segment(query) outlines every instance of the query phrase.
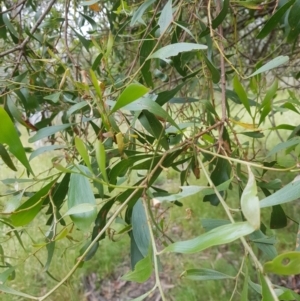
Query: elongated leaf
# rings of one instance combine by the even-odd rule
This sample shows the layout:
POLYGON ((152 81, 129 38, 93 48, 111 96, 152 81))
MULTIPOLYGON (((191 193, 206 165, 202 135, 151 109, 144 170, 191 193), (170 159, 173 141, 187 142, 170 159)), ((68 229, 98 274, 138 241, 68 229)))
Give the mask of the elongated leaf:
MULTIPOLYGON (((229 163, 228 160, 223 159, 218 157, 216 165, 212 173, 211 174, 211 179, 215 186, 217 187, 230 179, 230 170, 231 168, 229 163)), ((203 200, 205 202, 209 202, 213 205, 216 206, 219 204, 219 200, 216 194, 214 193, 215 194, 211 194, 205 195, 205 196, 203 200)), ((219 191, 222 196, 224 195, 224 191, 219 191)))
POLYGON ((262 289, 262 301, 274 301, 274 299, 269 287, 267 284, 267 283, 263 275, 260 272, 260 278, 262 289))
POLYGON ((17 171, 17 170, 14 164, 9 155, 4 146, 0 143, 0 155, 4 163, 11 169, 15 171, 17 171))
POLYGON ((271 261, 265 263, 264 266, 264 271, 268 273, 273 273, 281 275, 292 275, 299 274, 300 268, 300 252, 292 251, 294 252, 290 252, 284 253, 279 255, 271 261))
POLYGON ((160 49, 152 54, 148 59, 153 58, 159 58, 163 60, 167 60, 167 58, 178 55, 179 53, 192 51, 195 50, 206 50, 207 46, 206 45, 191 43, 177 43, 169 45, 168 45, 160 49))
POLYGON ((40 190, 37 192, 17 209, 16 211, 12 213, 11 217, 11 221, 13 225, 17 227, 26 225, 27 224, 31 222, 39 212, 42 206, 43 202, 43 197, 44 199, 56 181, 56 178, 55 180, 51 182, 45 186, 40 190))
POLYGON ((55 250, 55 241, 52 241, 48 242, 46 246, 47 252, 47 260, 44 267, 44 271, 48 271, 53 258, 53 257, 55 250))
POLYGON ((75 205, 75 206, 70 208, 63 216, 78 214, 83 213, 89 212, 94 210, 96 206, 90 203, 80 203, 82 204, 75 205))
POLYGON ((108 182, 108 179, 106 171, 106 156, 105 149, 103 143, 99 140, 97 140, 95 148, 96 148, 96 158, 98 165, 100 171, 105 181, 108 182))
POLYGON ((278 144, 267 154, 267 158, 268 157, 278 152, 288 148, 292 146, 298 145, 300 142, 300 138, 298 137, 296 137, 296 138, 288 140, 284 142, 278 144))
POLYGON ((229 224, 218 227, 193 239, 174 243, 165 248, 162 253, 168 252, 172 252, 188 254, 196 253, 211 247, 215 246, 229 243, 237 239, 250 234, 255 230, 248 222, 238 222, 240 223, 229 224))
MULTIPOLYGON (((248 266, 246 263, 245 267, 245 271, 246 270, 244 275, 244 279, 243 288, 241 293, 241 297, 240 301, 248 301, 248 285, 249 277, 248 266)), ((248 261, 247 262, 248 264, 248 261)))
POLYGON ((249 76, 247 77, 249 78, 261 73, 265 72, 272 69, 276 68, 281 65, 284 64, 289 61, 289 57, 287 56, 282 56, 282 55, 273 59, 261 67, 249 76))
POLYGON ((249 176, 247 184, 243 191, 241 198, 241 206, 242 212, 246 219, 253 227, 253 228, 258 229, 260 228, 260 205, 259 200, 257 196, 257 188, 255 178, 253 174, 249 165, 248 166, 248 174, 249 176))
POLYGON ((128 273, 121 277, 121 279, 128 281, 132 281, 140 283, 142 283, 148 280, 152 273, 152 264, 151 255, 152 257, 151 251, 147 256, 138 262, 135 266, 134 271, 132 271, 128 273))
POLYGON ((0 284, 0 291, 7 294, 15 295, 21 297, 27 298, 32 300, 36 300, 36 298, 35 297, 21 292, 8 287, 2 284, 0 284))
POLYGON ((266 255, 267 259, 271 260, 277 256, 277 251, 274 245, 275 245, 275 242, 273 238, 270 238, 265 235, 261 230, 258 230, 249 235, 249 239, 253 242, 254 242, 257 247, 266 255))
POLYGON ((247 95, 242 85, 239 80, 237 75, 236 75, 233 80, 233 84, 234 90, 237 94, 239 98, 239 99, 242 103, 249 114, 251 117, 250 105, 248 100, 247 95))
POLYGON ((273 194, 267 197, 260 201, 260 208, 268 207, 286 203, 298 199, 300 194, 300 183, 299 179, 295 179, 295 180, 288 184, 284 187, 273 194))
MULTIPOLYGON (((95 198, 89 182, 87 178, 80 174, 71 174, 68 195, 68 208, 69 210, 77 205, 89 203, 92 206, 96 206, 95 198)), ((97 214, 95 208, 87 212, 77 213, 70 215, 71 218, 75 224, 78 228, 85 231, 88 230, 91 224, 95 219, 97 214)), ((84 166, 80 166, 80 169, 84 170, 87 168, 84 166)))
POLYGON ((181 131, 178 127, 177 123, 173 120, 169 114, 159 105, 154 101, 150 99, 145 97, 146 98, 141 98, 137 100, 122 108, 125 110, 134 111, 138 111, 147 110, 155 115, 156 115, 166 120, 174 126, 181 131))
POLYGON ((133 208, 131 220, 132 228, 132 230, 135 242, 139 250, 144 257, 146 257, 149 251, 150 241, 150 236, 145 209, 141 201, 142 200, 138 200, 134 206, 133 208))
POLYGON ((202 281, 205 280, 211 280, 230 279, 234 279, 234 277, 214 270, 208 269, 189 269, 182 273, 181 276, 182 277, 192 280, 202 281))
POLYGON ((150 5, 154 3, 156 1, 154 0, 147 0, 149 1, 145 1, 134 13, 131 20, 130 25, 131 26, 133 26, 138 22, 146 26, 146 24, 142 18, 142 17, 144 13, 150 5))
POLYGON ((37 149, 30 154, 29 161, 33 160, 36 157, 46 152, 47 152, 60 149, 67 148, 67 145, 46 145, 48 146, 44 146, 37 149))
POLYGON ((88 103, 86 101, 82 101, 78 103, 77 103, 69 108, 66 113, 66 119, 67 119, 73 114, 78 111, 82 109, 83 110, 85 110, 89 108, 88 103))
POLYGON ((6 201, 5 205, 5 209, 2 211, 5 213, 11 213, 17 209, 20 205, 24 192, 24 190, 21 191, 21 192, 17 194, 12 196, 8 201, 6 201))
POLYGON ((281 8, 277 10, 275 14, 273 14, 265 25, 258 34, 256 38, 261 39, 267 36, 276 26, 281 20, 283 16, 290 7, 296 1, 294 0, 289 0, 291 1, 287 1, 281 8))
POLYGON ((124 91, 122 92, 113 108, 112 107, 111 113, 112 113, 127 105, 128 105, 141 97, 146 94, 149 90, 149 89, 144 86, 140 84, 130 84, 130 85, 126 87, 124 91))
POLYGON ((171 23, 173 19, 172 10, 172 0, 168 0, 163 9, 161 12, 158 22, 158 23, 160 30, 160 34, 162 35, 167 29, 171 23))
POLYGON ((9 116, 2 106, 1 108, 0 106, 0 143, 3 144, 7 144, 9 148, 9 150, 26 168, 29 172, 33 173, 32 169, 26 156, 25 151, 20 140, 17 132, 9 116))
POLYGON ((44 99, 49 100, 54 103, 57 103, 58 102, 60 98, 61 92, 59 92, 49 95, 45 96, 44 99))
POLYGON ((84 143, 80 138, 76 136, 75 139, 75 146, 78 152, 82 158, 84 162, 91 171, 92 171, 92 167, 91 166, 88 152, 84 143))
POLYGON ((57 125, 43 128, 38 131, 37 132, 36 134, 28 139, 29 142, 32 143, 44 138, 52 135, 60 131, 62 131, 70 127, 73 124, 63 124, 61 125, 57 125))
POLYGON ((205 54, 203 57, 207 66, 210 71, 212 77, 212 81, 215 83, 218 83, 220 80, 221 76, 219 71, 214 65, 208 58, 205 54))
POLYGON ((154 198, 160 201, 169 201, 167 202, 179 200, 186 197, 193 195, 203 190, 208 188, 205 186, 180 186, 181 192, 180 192, 176 194, 169 194, 164 196, 156 197, 154 198))
POLYGON ((278 80, 275 80, 271 87, 268 90, 263 100, 260 108, 262 109, 260 118, 258 126, 259 125, 265 120, 265 119, 271 111, 272 109, 272 100, 275 96, 278 88, 278 80))
POLYGON ((169 150, 169 145, 165 135, 165 130, 161 123, 158 121, 154 114, 151 113, 143 109, 143 113, 139 116, 139 120, 145 129, 158 140, 161 145, 165 150, 169 150))

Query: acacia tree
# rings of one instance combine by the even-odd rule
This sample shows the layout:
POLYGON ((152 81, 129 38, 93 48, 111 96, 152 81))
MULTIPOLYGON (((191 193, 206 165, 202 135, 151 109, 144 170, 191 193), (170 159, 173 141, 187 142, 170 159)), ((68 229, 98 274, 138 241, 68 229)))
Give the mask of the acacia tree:
MULTIPOLYGON (((136 300, 142 300, 158 288, 163 300, 167 300, 161 285, 159 271, 159 258, 168 252, 190 254, 239 240, 244 250, 241 254, 240 272, 235 277, 244 283, 241 300, 248 300, 249 266, 254 265, 257 270, 257 284, 250 282, 264 300, 299 300, 299 296, 287 288, 275 289, 268 274, 291 275, 299 273, 299 247, 278 255, 273 241, 267 234, 267 229, 286 228, 288 217, 296 223, 298 216, 288 216, 281 205, 299 198, 300 183, 297 177, 288 183, 272 177, 281 171, 285 175, 298 172, 299 128, 296 124, 276 124, 278 114, 300 113, 296 89, 299 76, 299 21, 300 0, 278 1, 164 1, 160 0, 136 1, 55 1, 22 0, 1 2, 0 29, 1 46, 0 153, 3 163, 17 174, 15 178, 1 178, 8 188, 2 192, 3 206, 1 222, 10 231, 10 240, 17 240, 20 249, 28 247, 22 241, 32 234, 31 223, 45 229, 44 241, 39 250, 47 250, 47 260, 41 263, 46 274, 50 272, 52 260, 59 260, 54 250, 75 231, 85 233, 85 242, 72 269, 60 278, 55 286, 42 296, 33 296, 8 287, 17 263, 9 259, 10 251, 2 244, 1 255, 3 264, 0 291, 42 301, 68 280, 77 268, 96 254, 101 242, 117 217, 122 219, 131 241, 130 249, 132 272, 122 276, 124 280, 144 282, 155 272, 156 283, 150 291, 136 300), (151 206, 153 200, 181 205, 180 199, 201 192, 205 206, 222 206, 228 220, 212 219, 201 220, 206 233, 184 241, 173 241, 151 206), (168 168, 180 174, 180 191, 175 194, 158 187, 155 182, 168 168), (29 144, 45 139, 50 143, 35 149, 23 146, 19 135, 27 132, 31 134, 29 144), (52 166, 41 174, 30 165, 33 159, 42 161, 50 156, 52 166), (276 145, 270 149, 261 144, 274 132, 278 137, 276 145), (272 207, 269 226, 261 217, 261 208, 272 207), (208 185, 189 185, 191 178, 200 179, 200 175, 208 185), (280 151, 291 157, 288 163, 276 156, 280 151), (225 201, 237 190, 239 198, 229 203, 225 201), (38 112, 41 120, 35 123, 30 117, 38 112), (282 138, 281 130, 289 131, 289 138, 282 138), (275 97, 285 89, 285 99, 275 97)), ((197 269, 183 271, 182 276, 198 280, 231 278, 217 270, 197 269)))

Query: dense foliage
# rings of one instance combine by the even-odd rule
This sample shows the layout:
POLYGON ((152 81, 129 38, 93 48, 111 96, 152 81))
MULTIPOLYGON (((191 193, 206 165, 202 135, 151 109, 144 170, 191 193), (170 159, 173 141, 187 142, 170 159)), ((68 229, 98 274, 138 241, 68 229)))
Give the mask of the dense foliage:
POLYGON ((273 287, 270 274, 291 275, 300 273, 299 245, 278 255, 270 229, 286 228, 289 219, 297 225, 299 218, 292 209, 286 214, 284 204, 295 200, 300 196, 299 165, 299 127, 293 114, 299 114, 300 105, 297 91, 300 75, 299 62, 300 0, 264 1, 190 1, 186 0, 108 1, 101 0, 73 1, 6 0, 1 2, 0 25, 1 90, 0 101, 0 148, 1 164, 14 171, 15 178, 0 174, 6 189, 1 192, 2 244, 0 248, 2 265, 0 291, 35 300, 44 300, 69 279, 78 267, 95 256, 107 234, 114 244, 114 234, 130 235, 131 272, 122 276, 124 280, 142 283, 154 273, 156 281, 154 288, 137 300, 142 300, 158 288, 163 300, 167 300, 160 281, 160 257, 167 252, 189 254, 240 240, 243 252, 235 255, 241 260, 238 275, 228 275, 216 270, 197 267, 183 271, 181 277, 197 280, 238 278, 244 284, 232 293, 248 301, 248 289, 255 290, 265 300, 300 300, 296 293, 284 287, 273 287), (174 241, 157 209, 163 201, 180 207, 185 198, 196 194, 202 199, 198 206, 222 206, 228 219, 201 219, 205 233, 183 241, 174 241), (53 288, 39 297, 11 288, 9 283, 14 277, 16 266, 21 264, 5 245, 13 241, 17 244, 16 252, 30 248, 22 241, 30 236, 38 250, 28 253, 28 258, 46 250, 46 261, 40 263, 44 272, 58 281, 53 288), (70 240, 78 231, 84 234, 77 260, 67 275, 51 275, 51 263, 60 260, 56 251, 62 241, 70 240), (179 174, 180 189, 174 192, 157 185, 157 179, 169 169, 179 174), (51 159, 51 166, 40 173, 31 164, 36 160, 42 164, 51 159), (32 224, 43 233, 43 241, 35 242, 32 224), (118 233, 111 233, 111 226, 117 220, 122 226, 118 233), (257 271, 253 279, 247 271, 254 266, 257 271), (31 135, 26 146, 22 143, 27 134, 31 135), (227 202, 231 195, 239 195, 233 201, 227 202), (281 122, 279 116, 287 116, 287 122, 281 122))

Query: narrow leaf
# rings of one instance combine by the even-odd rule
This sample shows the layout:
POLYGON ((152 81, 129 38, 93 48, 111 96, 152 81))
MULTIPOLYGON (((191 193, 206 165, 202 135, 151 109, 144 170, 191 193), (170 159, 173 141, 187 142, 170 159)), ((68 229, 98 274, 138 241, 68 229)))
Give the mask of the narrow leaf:
POLYGON ((273 194, 260 201, 260 208, 268 207, 286 203, 298 199, 300 194, 300 183, 299 179, 295 179, 295 180, 288 184, 284 187, 273 194))
POLYGON ((133 208, 131 220, 133 234, 135 242, 141 253, 144 257, 146 257, 149 251, 150 241, 150 235, 146 216, 145 211, 145 209, 141 201, 142 200, 138 200, 134 206, 133 208))
POLYGON ((247 77, 249 78, 261 73, 265 72, 272 69, 276 68, 281 65, 284 64, 289 61, 289 57, 287 56, 282 56, 282 55, 275 58, 261 67, 249 76, 247 77))
POLYGON ((202 251, 210 247, 229 243, 237 239, 250 234, 255 230, 252 225, 247 222, 238 222, 240 223, 229 224, 218 227, 191 240, 176 242, 170 245, 163 250, 162 253, 171 252, 190 254, 202 251))
POLYGON ((44 138, 52 135, 60 131, 62 131, 70 127, 73 124, 63 124, 61 125, 57 125, 43 128, 38 131, 37 132, 36 134, 28 139, 29 142, 32 143, 44 138))
POLYGON ((160 35, 162 35, 167 29, 171 23, 173 19, 172 10, 172 0, 168 0, 163 9, 161 12, 158 22, 158 23, 160 30, 160 35))
POLYGON ((18 171, 17 170, 14 164, 9 155, 4 146, 0 143, 0 155, 3 161, 8 167, 14 171, 18 171))
POLYGON ((263 275, 263 274, 260 273, 260 278, 262 289, 262 300, 260 301, 274 301, 274 299, 269 287, 267 284, 267 283, 263 275))
POLYGON ((75 146, 78 152, 82 158, 84 162, 91 171, 92 171, 92 167, 91 166, 89 157, 88 152, 84 143, 77 135, 75 138, 75 146))
POLYGON ((12 213, 11 217, 11 221, 13 225, 17 227, 26 225, 27 224, 33 220, 38 213, 39 213, 43 203, 43 200, 49 192, 52 187, 56 181, 57 180, 54 180, 37 192, 30 198, 19 207, 16 211, 12 213))
POLYGON ((268 157, 278 152, 288 148, 299 144, 300 142, 300 138, 298 137, 296 137, 296 138, 288 140, 284 142, 278 144, 270 151, 269 152, 266 157, 268 157))
POLYGON ((96 148, 96 158, 98 165, 100 171, 105 181, 108 182, 108 179, 106 171, 106 156, 105 149, 103 143, 99 140, 97 140, 95 148, 96 148))
POLYGON ((7 144, 11 153, 25 166, 27 170, 33 173, 24 149, 17 132, 9 116, 2 106, 1 108, 0 106, 0 143, 3 144, 7 144))
POLYGON ((239 98, 239 99, 242 103, 249 114, 251 117, 250 105, 248 100, 247 95, 242 85, 239 80, 237 75, 236 75, 233 80, 233 86, 234 90, 237 94, 239 98))
POLYGON ((122 108, 125 110, 134 111, 138 111, 147 110, 155 115, 160 117, 165 120, 166 120, 174 126, 179 130, 181 131, 178 127, 177 123, 173 120, 169 114, 159 105, 154 101, 149 98, 145 97, 143 97, 124 107, 122 108))
POLYGON ((67 148, 67 145, 46 145, 48 146, 44 146, 37 149, 30 154, 29 161, 33 160, 36 157, 46 152, 53 151, 55 150, 67 148))
POLYGON ((112 107, 111 113, 112 113, 129 104, 146 94, 149 90, 149 89, 144 86, 140 84, 130 84, 130 85, 126 87, 124 91, 122 92, 113 108, 112 107))
POLYGON ((154 3, 156 1, 154 0, 147 0, 149 1, 145 1, 134 13, 131 20, 130 25, 131 27, 135 25, 138 22, 146 26, 146 24, 143 20, 142 17, 144 13, 150 5, 154 3))
POLYGON ((289 0, 291 1, 287 1, 282 7, 277 10, 275 14, 272 15, 265 25, 258 34, 257 37, 259 39, 265 38, 275 27, 281 20, 284 15, 286 12, 295 1, 296 0, 289 0))
MULTIPOLYGON (((80 174, 71 174, 68 195, 68 210, 78 205, 83 204, 89 203, 91 206, 95 206, 96 204, 95 198, 90 184, 87 178, 80 174)), ((95 208, 86 212, 77 213, 70 215, 70 216, 73 221, 78 228, 85 231, 88 230, 91 224, 95 220, 97 213, 95 208)), ((80 166, 80 169, 85 170, 89 170, 84 166, 80 166)), ((76 210, 78 209, 73 209, 76 210)))
POLYGON ((207 46, 206 45, 191 43, 176 43, 174 44, 168 45, 160 49, 152 54, 148 59, 153 58, 159 58, 167 61, 167 57, 168 58, 172 56, 175 56, 182 52, 187 52, 195 50, 206 50, 207 46))
POLYGON ((217 271, 209 269, 190 269, 188 270, 187 270, 181 274, 181 277, 192 280, 202 281, 205 280, 211 280, 230 279, 234 279, 234 277, 217 271))
POLYGON ((2 284, 0 284, 0 291, 2 291, 2 292, 7 294, 14 295, 21 297, 26 298, 33 300, 37 300, 36 299, 35 297, 21 292, 8 287, 2 284))
POLYGON ((90 203, 83 203, 76 205, 68 210, 63 216, 66 216, 76 214, 84 213, 92 211, 95 209, 95 205, 94 205, 90 203))

